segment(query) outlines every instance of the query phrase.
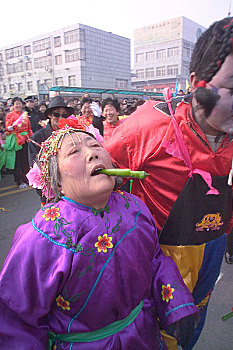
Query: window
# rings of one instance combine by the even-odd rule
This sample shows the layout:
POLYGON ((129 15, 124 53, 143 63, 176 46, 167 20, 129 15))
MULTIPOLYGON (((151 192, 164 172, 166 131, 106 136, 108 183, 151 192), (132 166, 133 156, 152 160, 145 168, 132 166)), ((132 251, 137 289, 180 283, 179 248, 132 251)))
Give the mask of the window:
POLYGON ((0 53, 0 61, 3 61, 3 55, 4 54, 0 53))
POLYGON ((179 47, 171 47, 173 48, 168 48, 168 57, 173 57, 179 55, 179 47))
POLYGON ((27 61, 25 65, 26 69, 27 70, 32 70, 32 62, 28 61, 28 63, 27 61))
POLYGON ((183 75, 189 77, 189 65, 184 63, 183 63, 182 67, 183 75))
POLYGON ((16 57, 22 56, 22 48, 23 47, 19 46, 14 48, 8 49, 5 51, 6 57, 6 59, 8 59, 16 57))
POLYGON ((128 86, 128 80, 124 79, 115 79, 115 87, 118 88, 127 88, 128 86))
POLYGON ((13 48, 13 52, 15 58, 16 57, 22 56, 22 47, 20 46, 13 48))
POLYGON ((144 70, 142 69, 138 70, 136 70, 137 78, 144 78, 144 70))
POLYGON ((54 38, 54 47, 60 47, 61 45, 61 37, 59 36, 55 37, 54 38))
POLYGON ((154 51, 149 51, 151 52, 146 52, 146 61, 150 61, 150 62, 154 60, 154 51))
POLYGON ((12 92, 14 89, 14 84, 9 84, 9 88, 12 92))
POLYGON ((6 85, 3 85, 3 92, 6 93, 7 93, 7 89, 6 85))
POLYGON ((24 47, 24 54, 26 55, 31 54, 31 47, 32 46, 28 45, 24 47))
POLYGON ((157 50, 156 55, 157 59, 161 59, 166 57, 166 50, 164 49, 160 49, 162 50, 157 50))
POLYGON ((17 83, 17 89, 19 92, 23 91, 23 84, 21 83, 17 83))
POLYGON ((22 72, 23 70, 23 62, 21 61, 16 63, 11 64, 7 64, 7 74, 17 73, 18 72, 22 72))
POLYGON ((185 58, 189 58, 189 48, 184 47, 183 50, 183 57, 185 58))
POLYGON ((138 53, 140 54, 136 54, 136 62, 139 63, 144 61, 144 53, 138 53))
POLYGON ((37 58, 34 61, 35 68, 37 68, 50 67, 52 62, 51 63, 51 58, 46 56, 41 57, 37 58))
POLYGON ((76 30, 69 31, 64 33, 64 43, 67 44, 68 44, 79 41, 84 41, 84 30, 82 29, 74 29, 76 30))
POLYGON ((3 76, 4 74, 4 68, 2 67, 0 67, 0 76, 3 76))
POLYGON ((73 50, 65 51, 65 62, 67 63, 79 60, 85 60, 85 50, 83 49, 77 49, 73 50))
POLYGON ((8 49, 6 50, 5 51, 6 59, 9 59, 14 57, 13 54, 13 49, 8 49))
POLYGON ((146 71, 146 77, 154 77, 154 68, 147 68, 146 71))
POLYGON ((162 67, 157 67, 156 70, 156 75, 159 76, 165 76, 165 66, 160 66, 162 67))
POLYGON ((72 76, 68 76, 68 85, 71 86, 75 86, 76 84, 76 76, 74 75, 70 75, 72 76))
POLYGON ((55 65, 61 65, 62 63, 62 55, 59 55, 55 56, 55 65))
POLYGON ((28 81, 27 84, 27 89, 28 91, 32 91, 33 89, 33 85, 32 81, 28 81))
POLYGON ((51 45, 50 38, 47 38, 33 42, 33 48, 34 52, 37 52, 43 50, 50 49, 51 47, 51 45))
POLYGON ((178 65, 169 65, 171 66, 167 66, 167 74, 170 75, 177 75, 178 73, 178 65))
POLYGON ((50 89, 52 86, 52 80, 50 79, 45 79, 45 81, 44 81, 48 88, 50 89))
POLYGON ((63 84, 63 78, 61 77, 57 77, 55 80, 55 85, 58 86, 62 86, 63 84))

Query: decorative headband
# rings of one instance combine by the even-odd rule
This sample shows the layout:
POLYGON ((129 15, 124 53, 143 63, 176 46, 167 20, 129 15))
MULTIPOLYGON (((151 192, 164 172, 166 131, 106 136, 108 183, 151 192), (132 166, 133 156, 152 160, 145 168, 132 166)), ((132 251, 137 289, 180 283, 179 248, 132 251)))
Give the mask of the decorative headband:
POLYGON ((49 161, 52 156, 56 156, 65 136, 68 134, 72 141, 73 141, 71 134, 79 132, 84 132, 95 138, 101 143, 103 139, 102 136, 99 134, 98 129, 94 128, 93 125, 88 126, 84 124, 79 122, 77 118, 73 117, 70 117, 66 119, 60 119, 58 125, 60 129, 53 132, 51 136, 40 145, 41 148, 38 155, 39 168, 36 162, 34 163, 33 168, 31 168, 27 175, 29 181, 29 185, 42 190, 42 195, 49 199, 54 198, 54 193, 51 188, 49 168, 49 161))

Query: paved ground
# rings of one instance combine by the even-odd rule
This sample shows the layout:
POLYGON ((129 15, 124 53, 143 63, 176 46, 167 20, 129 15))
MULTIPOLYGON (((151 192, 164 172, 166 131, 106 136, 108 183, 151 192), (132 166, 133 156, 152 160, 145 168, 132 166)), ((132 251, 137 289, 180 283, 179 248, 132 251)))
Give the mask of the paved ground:
MULTIPOLYGON (((233 317, 224 323, 221 319, 222 315, 229 313, 233 307, 233 265, 227 265, 224 260, 222 265, 221 274, 217 283, 210 302, 205 326, 201 336, 194 350, 233 350, 233 317)), ((11 240, 16 229, 19 225, 25 223, 31 219, 40 207, 40 202, 35 190, 31 189, 18 190, 18 189, 14 184, 12 175, 8 175, 0 180, 0 207, 10 211, 4 211, 0 208, 0 268, 4 260, 10 247, 11 240)))

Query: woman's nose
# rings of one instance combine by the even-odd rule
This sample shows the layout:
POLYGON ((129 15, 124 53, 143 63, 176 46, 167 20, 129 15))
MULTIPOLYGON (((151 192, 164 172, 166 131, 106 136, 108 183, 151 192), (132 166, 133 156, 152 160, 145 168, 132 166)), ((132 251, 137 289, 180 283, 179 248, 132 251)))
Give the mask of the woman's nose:
POLYGON ((99 159, 99 157, 95 150, 93 149, 88 149, 87 154, 87 160, 90 162, 94 160, 99 159))

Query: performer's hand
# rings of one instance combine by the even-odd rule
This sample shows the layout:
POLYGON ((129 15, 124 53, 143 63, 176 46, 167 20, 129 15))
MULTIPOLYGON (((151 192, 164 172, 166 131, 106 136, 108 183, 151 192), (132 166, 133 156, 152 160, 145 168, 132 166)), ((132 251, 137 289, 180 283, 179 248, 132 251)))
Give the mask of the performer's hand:
POLYGON ((8 126, 7 129, 9 131, 13 131, 13 126, 8 126))
POLYGON ((195 328, 199 322, 200 318, 199 313, 197 313, 192 315, 185 317, 174 323, 173 323, 167 327, 166 332, 177 339, 177 343, 183 347, 184 347, 189 344, 191 340, 194 333, 195 328))
POLYGON ((91 108, 93 113, 96 117, 100 117, 102 113, 102 111, 98 104, 96 102, 92 102, 90 105, 90 109, 91 108))

